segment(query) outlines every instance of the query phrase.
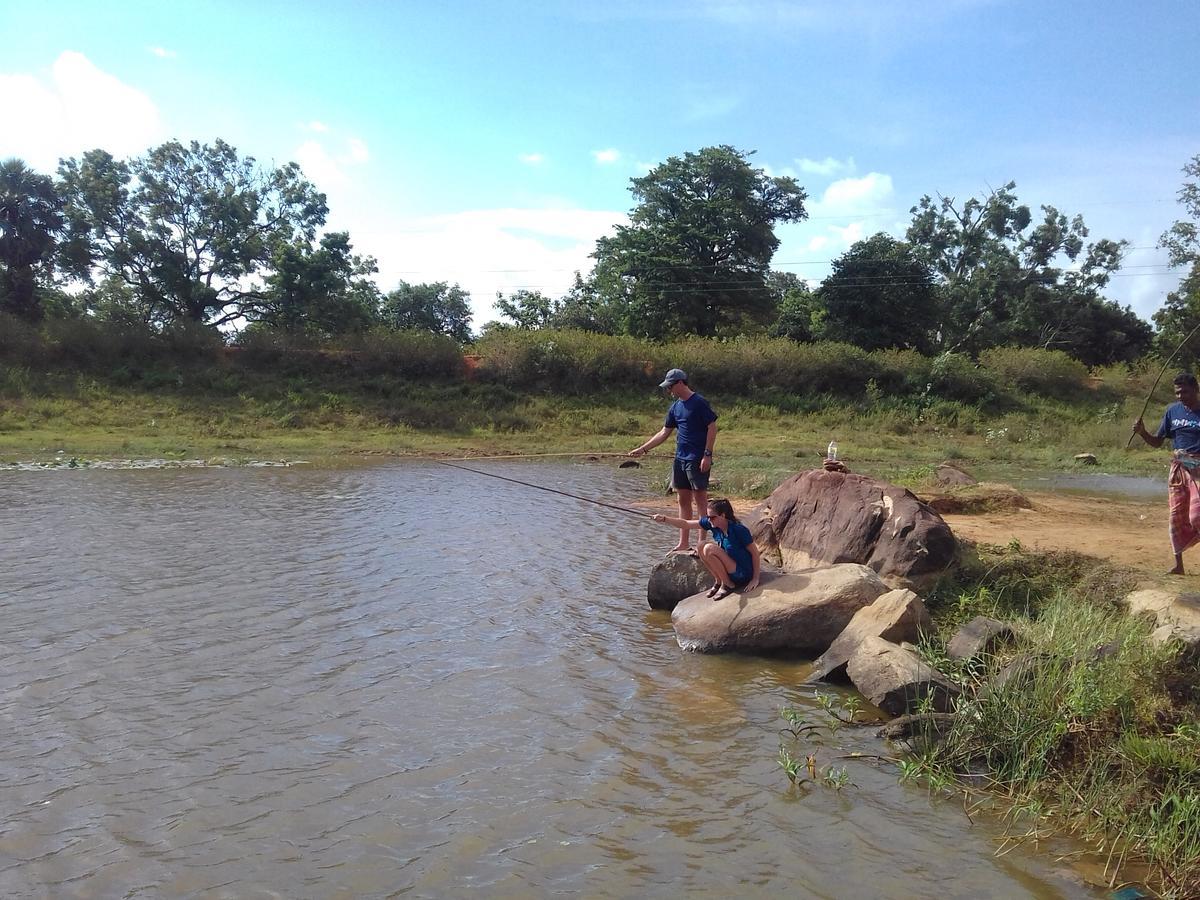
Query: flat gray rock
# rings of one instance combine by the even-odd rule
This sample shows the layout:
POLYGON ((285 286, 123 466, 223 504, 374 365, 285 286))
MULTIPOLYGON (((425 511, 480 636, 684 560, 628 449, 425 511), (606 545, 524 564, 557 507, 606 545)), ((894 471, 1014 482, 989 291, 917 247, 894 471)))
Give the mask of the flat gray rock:
POLYGON ((1001 644, 1011 642, 1015 637, 1015 632, 1009 624, 986 616, 977 616, 958 629, 948 643, 946 652, 951 659, 968 660, 987 655, 992 655, 1001 644))
POLYGON ((861 642, 847 663, 847 672, 853 684, 870 702, 891 715, 898 716, 915 711, 927 698, 933 710, 939 712, 949 712, 959 690, 943 675, 923 661, 915 654, 881 638, 870 636, 861 642))
POLYGON ((823 680, 844 676, 846 663, 862 641, 869 636, 879 637, 896 644, 919 640, 922 633, 932 628, 931 618, 921 598, 908 589, 897 589, 883 594, 868 606, 858 610, 847 626, 830 647, 814 664, 814 669, 807 681, 823 680))
POLYGON ((675 607, 671 618, 679 645, 686 650, 702 652, 792 652, 816 655, 826 651, 858 611, 889 589, 869 567, 855 564, 843 564, 828 567, 764 578, 759 588, 750 593, 734 593, 718 601, 712 601, 703 594, 688 597, 675 607))

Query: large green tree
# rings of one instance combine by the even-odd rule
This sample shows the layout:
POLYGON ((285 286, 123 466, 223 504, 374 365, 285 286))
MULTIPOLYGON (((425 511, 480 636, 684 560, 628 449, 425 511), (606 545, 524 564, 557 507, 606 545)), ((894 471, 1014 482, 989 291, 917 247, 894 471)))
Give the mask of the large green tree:
POLYGON ((511 322, 514 327, 524 330, 535 330, 555 326, 555 320, 563 301, 553 299, 536 290, 518 289, 506 298, 498 291, 495 306, 500 314, 511 322))
POLYGON ((677 334, 711 335, 747 317, 769 321, 775 309, 766 282, 771 258, 780 243, 774 232, 775 223, 799 221, 805 217, 805 193, 792 177, 772 177, 750 165, 747 154, 728 146, 716 146, 668 159, 643 177, 632 180, 631 192, 638 202, 628 224, 596 242, 594 283, 605 304, 615 307, 624 331, 656 339, 677 334))
POLYGON ((179 319, 215 325, 262 314, 270 294, 264 278, 279 247, 301 240, 311 241, 328 213, 324 197, 305 179, 295 163, 269 169, 260 168, 252 157, 241 157, 233 147, 219 139, 212 144, 168 142, 129 162, 119 161, 103 150, 91 150, 80 159, 64 160, 59 169, 70 236, 64 245, 63 262, 72 274, 89 283, 95 278, 116 277, 128 284, 161 322, 179 319))
POLYGON ((774 336, 786 337, 799 342, 813 341, 818 329, 818 304, 816 295, 796 273, 772 271, 767 276, 767 286, 772 295, 776 311, 776 317, 768 332, 774 336))
MULTIPOLYGON (((1152 316, 1159 330, 1155 341, 1161 354, 1169 355, 1200 322, 1200 153, 1183 166, 1185 180, 1178 193, 1178 198, 1188 214, 1188 218, 1178 220, 1160 237, 1159 246, 1168 250, 1170 265, 1175 266, 1187 266, 1188 270, 1177 289, 1169 294, 1163 306, 1152 316)), ((1193 338, 1180 354, 1184 362, 1193 365, 1200 359, 1200 339, 1193 338)))
POLYGON ((879 233, 856 243, 844 254, 832 262, 832 272, 822 283, 817 296, 821 311, 820 336, 825 339, 851 343, 866 349, 907 348, 928 352, 931 348, 939 314, 936 291, 931 273, 925 264, 916 259, 910 246, 884 233, 879 233))
POLYGON ((44 314, 36 293, 37 272, 50 267, 57 237, 64 224, 62 214, 63 202, 50 177, 33 172, 20 159, 8 159, 0 164, 0 309, 31 321, 40 320, 44 314))
POLYGON ((1041 206, 1041 219, 1036 221, 1028 206, 1018 203, 1013 181, 981 198, 972 197, 960 204, 952 197, 931 198, 925 195, 913 209, 907 239, 916 258, 934 271, 942 302, 938 343, 939 349, 975 351, 1000 344, 1036 342, 1029 335, 1054 331, 1051 320, 1061 317, 1057 308, 1044 302, 1050 299, 1084 308, 1091 306, 1120 263, 1126 243, 1104 239, 1084 245, 1089 232, 1080 216, 1069 218, 1052 206, 1041 206))
POLYGON ((470 295, 456 284, 451 286, 444 282, 414 284, 402 283, 384 297, 381 312, 382 323, 395 330, 419 330, 448 335, 463 344, 470 340, 470 324, 472 316, 469 303, 470 295))
POLYGON ((290 242, 279 242, 275 248, 266 280, 268 290, 263 305, 250 318, 287 331, 304 331, 327 335, 367 330, 379 321, 380 294, 371 277, 378 271, 375 259, 354 254, 346 231, 324 234, 316 246, 302 237, 290 242))

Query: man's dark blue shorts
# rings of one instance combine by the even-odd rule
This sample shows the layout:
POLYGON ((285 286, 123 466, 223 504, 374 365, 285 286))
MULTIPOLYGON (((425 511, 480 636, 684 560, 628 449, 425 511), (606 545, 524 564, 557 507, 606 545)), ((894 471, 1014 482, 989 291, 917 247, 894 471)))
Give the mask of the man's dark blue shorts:
POLYGON ((689 461, 674 459, 672 481, 673 487, 677 490, 681 489, 699 491, 707 491, 710 473, 701 471, 699 461, 689 461))

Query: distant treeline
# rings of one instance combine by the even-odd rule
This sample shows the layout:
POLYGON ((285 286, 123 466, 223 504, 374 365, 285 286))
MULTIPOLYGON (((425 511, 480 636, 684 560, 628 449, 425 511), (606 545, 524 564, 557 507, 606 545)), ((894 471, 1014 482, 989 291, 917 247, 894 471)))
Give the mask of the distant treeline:
MULTIPOLYGON (((925 355, 964 354, 973 358, 994 347, 1057 349, 1090 366, 1137 360, 1160 343, 1171 346, 1200 312, 1198 156, 1187 165, 1180 197, 1191 219, 1178 221, 1161 239, 1175 265, 1191 266, 1191 273, 1155 316, 1159 331, 1102 294, 1129 244, 1122 240, 1093 240, 1082 219, 1043 205, 1037 215, 1018 201, 1012 182, 977 198, 922 197, 913 208, 904 241, 882 233, 860 241, 832 262, 832 273, 815 289, 792 273, 772 270, 777 224, 807 219, 805 190, 791 177, 771 177, 732 146, 715 146, 669 159, 630 185, 635 202, 629 224, 596 241, 594 270, 559 298, 525 290, 495 299, 503 320, 483 324, 482 332, 560 330, 668 341, 684 337, 782 337, 798 343, 837 342, 867 351, 910 350, 925 355)), ((27 323, 83 319, 163 332, 186 323, 212 329, 263 330, 321 338, 414 330, 444 335, 461 344, 473 339, 469 296, 457 284, 400 284, 386 293, 375 283, 376 260, 354 253, 348 232, 323 233, 327 202, 294 163, 269 170, 219 139, 211 145, 173 141, 126 161, 99 149, 62 161, 55 176, 33 172, 20 159, 0 162, 0 310, 27 323)))

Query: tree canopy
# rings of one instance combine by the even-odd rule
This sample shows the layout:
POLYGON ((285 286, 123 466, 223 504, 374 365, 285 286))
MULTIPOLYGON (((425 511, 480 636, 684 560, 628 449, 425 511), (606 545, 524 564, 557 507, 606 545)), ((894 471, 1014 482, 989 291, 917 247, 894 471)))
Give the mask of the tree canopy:
POLYGON ((36 272, 51 263, 58 236, 64 224, 62 213, 63 203, 50 177, 33 172, 20 159, 9 159, 0 164, 0 309, 32 321, 40 320, 43 311, 35 293, 36 272))
POLYGON ((926 194, 911 211, 913 218, 906 235, 915 257, 934 271, 941 298, 940 324, 936 342, 941 349, 976 351, 992 346, 1018 342, 1065 350, 1069 343, 1061 326, 1066 305, 1069 318, 1087 314, 1118 265, 1127 242, 1104 239, 1084 245, 1089 232, 1080 216, 1069 218, 1052 206, 1041 206, 1042 217, 1036 222, 1028 206, 1019 204, 1012 181, 980 198, 971 197, 961 204, 951 197, 932 198, 926 194))
POLYGON ((383 324, 395 330, 419 330, 448 335, 461 343, 469 341, 472 315, 469 303, 469 294, 456 284, 451 286, 444 282, 413 284, 401 282, 399 286, 384 297, 381 313, 383 324))
POLYGON ((868 350, 897 347, 929 352, 938 322, 937 298, 930 269, 916 259, 910 246, 884 233, 858 242, 832 263, 832 273, 822 282, 817 299, 822 310, 820 337, 855 344, 868 350))
POLYGON ((773 311, 772 296, 766 284, 770 261, 779 243, 774 231, 775 223, 805 219, 805 193, 791 177, 772 177, 748 164, 748 155, 723 144, 668 159, 643 177, 632 179, 631 191, 637 202, 628 224, 596 242, 594 284, 604 303, 616 308, 622 329, 632 334, 657 338, 678 334, 713 335, 726 325, 748 317, 768 321, 773 311))
POLYGON ((211 144, 168 142, 129 162, 119 161, 103 150, 91 150, 80 159, 64 160, 59 169, 66 206, 68 233, 62 258, 67 272, 90 284, 97 275, 119 278, 133 289, 161 320, 184 319, 216 326, 239 318, 253 319, 263 313, 269 293, 263 277, 280 247, 301 240, 311 241, 328 213, 324 196, 305 180, 295 162, 269 170, 260 169, 252 157, 240 157, 233 147, 221 140, 211 144))
MULTIPOLYGON (((1160 238, 1159 246, 1168 250, 1170 265, 1189 267, 1177 289, 1169 294, 1163 306, 1154 314, 1153 319, 1159 330, 1156 342, 1161 353, 1169 355, 1200 322, 1200 153, 1187 162, 1183 168, 1185 180, 1178 193, 1178 198, 1190 218, 1177 220, 1160 238)), ((1197 340, 1193 339, 1190 345, 1182 350, 1181 357, 1194 365, 1200 356, 1197 340)))

